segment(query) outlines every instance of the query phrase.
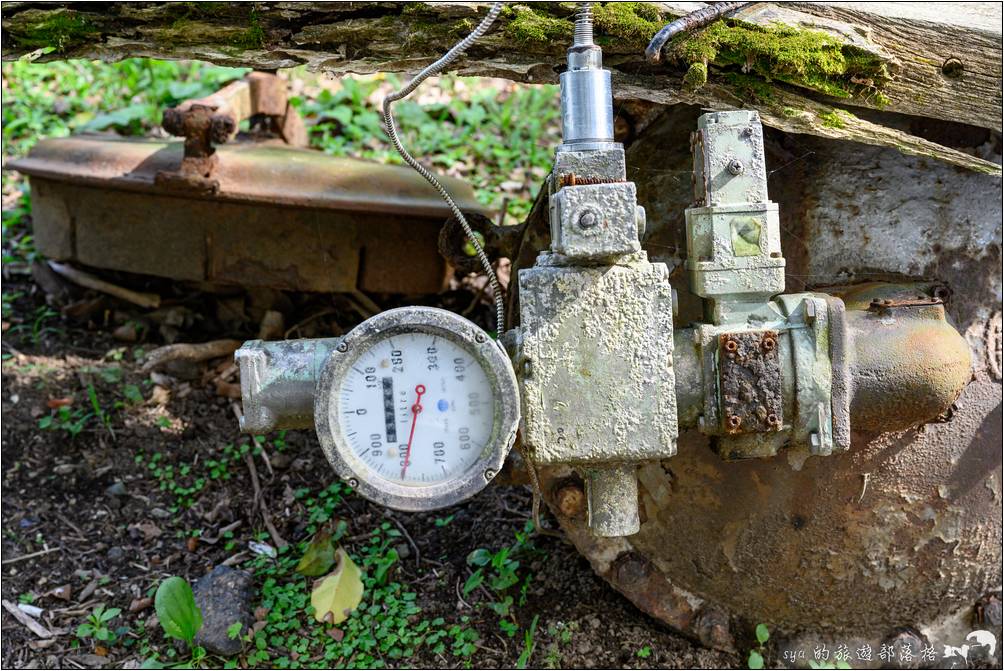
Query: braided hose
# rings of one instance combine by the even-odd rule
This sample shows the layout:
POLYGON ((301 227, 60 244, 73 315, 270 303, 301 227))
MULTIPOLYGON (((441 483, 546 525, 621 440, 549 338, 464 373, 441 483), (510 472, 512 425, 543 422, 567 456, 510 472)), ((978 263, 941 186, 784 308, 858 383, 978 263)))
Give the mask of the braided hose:
POLYGON ((404 161, 417 172, 437 190, 461 225, 468 239, 474 248, 488 278, 495 300, 497 334, 500 338, 505 328, 504 304, 499 282, 489 259, 461 210, 446 189, 432 173, 409 153, 399 138, 391 108, 392 103, 407 97, 426 79, 442 71, 462 54, 491 27, 501 11, 503 2, 495 2, 484 19, 469 35, 455 45, 442 57, 425 68, 401 89, 390 94, 383 100, 383 120, 386 131, 393 145, 404 161))
POLYGON ((703 27, 723 16, 736 11, 748 5, 753 4, 752 2, 727 2, 718 2, 695 11, 682 17, 663 27, 652 39, 645 51, 646 58, 649 62, 656 63, 661 59, 661 53, 663 48, 668 41, 679 34, 693 31, 703 27))

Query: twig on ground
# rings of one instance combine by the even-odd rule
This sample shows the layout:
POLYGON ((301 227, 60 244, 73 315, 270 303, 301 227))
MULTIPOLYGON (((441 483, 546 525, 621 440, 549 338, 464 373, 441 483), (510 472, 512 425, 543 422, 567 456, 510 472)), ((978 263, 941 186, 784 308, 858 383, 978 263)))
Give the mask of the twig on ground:
POLYGON ((141 369, 142 373, 147 373, 171 361, 183 360, 197 362, 232 355, 234 351, 240 347, 241 341, 230 339, 222 339, 201 343, 186 343, 169 345, 155 349, 148 354, 146 360, 141 369))
POLYGON ((3 599, 2 604, 3 608, 9 612, 15 619, 37 636, 44 639, 53 638, 54 634, 47 629, 34 619, 11 602, 3 599))
POLYGON ((2 560, 1 564, 5 565, 40 556, 53 552, 61 550, 61 546, 50 548, 48 548, 14 558, 2 560))
POLYGON ((263 500, 258 473, 252 455, 249 453, 244 455, 244 459, 250 473, 251 477, 254 494, 254 503, 255 507, 261 514, 264 524, 277 548, 280 549, 287 546, 288 542, 283 539, 271 521, 271 517, 263 500))
POLYGON ((158 308, 161 302, 160 295, 133 291, 113 284, 66 264, 62 264, 54 261, 48 261, 49 267, 58 274, 81 286, 99 291, 145 308, 158 308))

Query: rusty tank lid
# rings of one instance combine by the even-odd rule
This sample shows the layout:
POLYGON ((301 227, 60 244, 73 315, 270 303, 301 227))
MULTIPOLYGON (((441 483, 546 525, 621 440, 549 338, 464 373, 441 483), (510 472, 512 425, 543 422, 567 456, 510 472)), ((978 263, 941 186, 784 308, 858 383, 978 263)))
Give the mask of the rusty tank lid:
MULTIPOLYGON (((291 147, 279 142, 237 142, 216 147, 219 159, 213 175, 220 185, 214 194, 166 187, 155 180, 158 173, 177 170, 183 156, 183 141, 126 138, 104 134, 85 134, 71 137, 46 139, 36 144, 26 157, 11 161, 4 166, 26 174, 65 182, 132 191, 231 201, 262 202, 292 206, 447 218, 450 212, 433 187, 407 166, 386 165, 359 159, 333 157, 316 150, 291 147)), ((459 179, 441 176, 441 181, 463 210, 487 214, 489 210, 478 202, 470 185, 459 179)))

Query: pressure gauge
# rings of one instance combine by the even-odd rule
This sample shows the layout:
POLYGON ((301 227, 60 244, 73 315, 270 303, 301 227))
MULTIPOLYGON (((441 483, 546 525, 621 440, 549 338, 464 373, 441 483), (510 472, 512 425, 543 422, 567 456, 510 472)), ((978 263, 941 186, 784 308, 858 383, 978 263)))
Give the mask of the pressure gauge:
POLYGON ((319 441, 334 470, 364 497, 392 508, 410 511, 434 510, 468 499, 483 488, 498 473, 514 441, 519 418, 519 403, 514 371, 504 351, 475 324, 448 311, 424 306, 388 310, 360 324, 345 336, 324 364, 317 387, 314 417, 319 441))

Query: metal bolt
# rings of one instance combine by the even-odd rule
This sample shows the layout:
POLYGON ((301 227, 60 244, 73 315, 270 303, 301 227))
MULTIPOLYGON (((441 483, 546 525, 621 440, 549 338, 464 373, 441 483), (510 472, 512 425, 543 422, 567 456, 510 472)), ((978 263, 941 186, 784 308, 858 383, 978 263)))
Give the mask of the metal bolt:
POLYGON ((738 350, 738 343, 734 340, 730 339, 725 342, 725 347, 726 351, 734 353, 738 350))
POLYGON ((524 360, 522 367, 524 377, 530 377, 532 373, 532 364, 531 360, 527 359, 528 360, 524 360))
POLYGON ((728 163, 727 168, 732 175, 737 176, 744 172, 744 166, 738 159, 733 159, 728 163))
POLYGON ((339 352, 343 352, 347 351, 348 347, 346 343, 342 342, 337 345, 336 350, 339 352))
POLYGON ((779 424, 779 420, 776 414, 772 413, 766 417, 766 422, 770 425, 775 425, 779 424))
POLYGON ((762 345, 765 351, 769 352, 774 350, 776 346, 776 342, 774 338, 769 336, 763 338, 762 345))
POLYGON ((959 59, 954 57, 950 57, 942 64, 942 72, 944 76, 951 78, 959 78, 963 75, 965 68, 963 62, 959 59))
POLYGON ((583 512, 585 505, 585 494, 581 487, 574 484, 567 484, 559 489, 555 495, 555 500, 558 508, 562 515, 569 517, 575 517, 583 512))
POLYGON ((583 229, 590 229, 597 225, 598 219, 595 213, 591 211, 587 211, 580 215, 578 222, 578 226, 583 229))

